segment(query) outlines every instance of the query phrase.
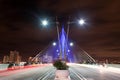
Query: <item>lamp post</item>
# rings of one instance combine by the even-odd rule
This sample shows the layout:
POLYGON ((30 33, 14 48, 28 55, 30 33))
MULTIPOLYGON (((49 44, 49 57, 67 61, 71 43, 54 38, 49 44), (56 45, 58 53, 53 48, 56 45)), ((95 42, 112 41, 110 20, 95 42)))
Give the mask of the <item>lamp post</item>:
MULTIPOLYGON (((70 24, 77 23, 73 21, 71 23, 70 18, 70 16, 68 21, 67 25, 68 24, 67 31, 67 35, 66 39, 67 37, 65 47, 66 49, 67 46, 69 34, 70 29, 68 28, 70 28, 70 24)), ((80 19, 79 21, 78 19, 78 24, 82 26, 85 24, 85 20, 84 19, 80 19)), ((73 46, 73 43, 70 43, 70 46, 73 46)), ((65 57, 64 57, 66 61, 66 54, 64 54, 65 57)), ((67 50, 65 49, 65 53, 67 53, 67 50)))
MULTIPOLYGON (((58 44, 60 52, 60 54, 59 58, 62 59, 61 47, 60 42, 60 38, 59 27, 58 28, 59 24, 59 23, 57 19, 57 15, 56 17, 56 21, 55 21, 57 32, 58 40, 58 44)), ((41 22, 44 27, 48 26, 48 22, 49 23, 46 19, 42 21, 41 22)))
MULTIPOLYGON (((68 23, 67 32, 67 39, 68 41, 69 33, 70 24, 77 23, 72 21, 70 23, 70 17, 68 21, 68 22, 67 25, 68 23)), ((78 20, 78 24, 81 26, 84 26, 82 25, 86 24, 84 19, 80 18, 82 19, 78 20)))
POLYGON ((62 55, 61 51, 62 53, 61 49, 60 40, 59 27, 58 28, 59 23, 57 19, 57 15, 56 18, 56 26, 57 30, 58 42, 59 46, 58 44, 59 48, 60 53, 59 51, 60 55, 59 58, 62 59, 62 55))

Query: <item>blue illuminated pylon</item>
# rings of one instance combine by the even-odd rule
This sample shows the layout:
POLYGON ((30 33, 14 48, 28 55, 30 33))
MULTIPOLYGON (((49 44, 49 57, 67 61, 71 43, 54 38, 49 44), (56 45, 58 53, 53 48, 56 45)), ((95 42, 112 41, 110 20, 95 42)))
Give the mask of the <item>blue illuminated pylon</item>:
POLYGON ((66 47, 65 49, 66 41, 66 37, 65 33, 64 28, 62 28, 61 37, 60 35, 60 40, 61 52, 60 58, 65 59, 65 51, 66 47))
POLYGON ((64 60, 71 61, 73 60, 73 56, 69 51, 69 55, 68 52, 69 48, 68 47, 68 42, 65 30, 64 31, 64 26, 63 24, 62 29, 60 36, 60 48, 62 48, 58 50, 62 50, 59 52, 61 52, 59 56, 60 58, 60 59, 64 60))
POLYGON ((66 34, 65 29, 64 31, 64 26, 63 24, 62 29, 60 35, 57 37, 59 38, 58 41, 54 42, 51 46, 51 44, 49 45, 43 50, 32 59, 33 62, 36 58, 40 59, 38 60, 43 63, 55 61, 55 60, 60 59, 64 61, 71 62, 75 62, 82 63, 86 62, 87 63, 95 63, 95 60, 85 51, 76 44, 73 46, 73 43, 70 43, 67 35, 66 34))

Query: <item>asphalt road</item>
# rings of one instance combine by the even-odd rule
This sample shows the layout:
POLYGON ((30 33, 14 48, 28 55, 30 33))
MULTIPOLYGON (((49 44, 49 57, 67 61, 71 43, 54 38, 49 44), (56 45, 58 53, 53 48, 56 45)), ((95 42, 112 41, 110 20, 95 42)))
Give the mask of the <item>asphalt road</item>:
POLYGON ((0 80, 54 80, 54 78, 55 68, 52 66, 43 66, 45 67, 41 66, 43 67, 40 66, 39 67, 35 67, 22 69, 18 70, 7 71, 0 73, 0 80))
POLYGON ((70 79, 75 80, 120 80, 120 69, 113 68, 103 67, 91 65, 78 65, 72 64, 69 69, 71 71, 71 75, 75 75, 70 77, 72 78, 70 79))
MULTIPOLYGON (((73 64, 68 65, 70 66, 69 68, 70 76, 71 80, 120 80, 120 69, 107 68, 99 67, 95 67, 94 65, 88 66, 90 65, 83 65, 73 64)), ((54 80, 55 74, 55 70, 56 70, 53 66, 49 65, 47 66, 41 66, 43 67, 39 66, 39 67, 28 68, 17 70, 10 71, 0 72, 0 80, 54 80)))

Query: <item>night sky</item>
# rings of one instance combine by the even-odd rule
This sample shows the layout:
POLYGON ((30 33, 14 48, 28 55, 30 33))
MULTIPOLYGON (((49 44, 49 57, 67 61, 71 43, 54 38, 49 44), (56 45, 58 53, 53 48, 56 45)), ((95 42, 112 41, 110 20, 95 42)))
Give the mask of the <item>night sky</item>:
POLYGON ((65 25, 65 29, 67 29, 67 25, 66 24, 69 16, 71 21, 76 21, 77 19, 84 18, 86 21, 86 25, 82 26, 80 26, 76 24, 72 24, 70 25, 70 29, 69 38, 76 42, 79 46, 90 54, 94 56, 105 57, 120 57, 120 0, 0 0, 0 61, 3 57, 3 55, 9 55, 9 51, 11 50, 15 50, 19 51, 23 58, 28 58, 28 56, 34 56, 37 54, 47 46, 50 42, 55 40, 57 37, 56 27, 54 24, 48 27, 49 28, 44 28, 40 25, 40 21, 45 17, 49 18, 51 22, 55 22, 55 16, 58 16, 58 21, 60 21, 60 24, 59 29, 61 29, 61 25, 63 24, 65 25))

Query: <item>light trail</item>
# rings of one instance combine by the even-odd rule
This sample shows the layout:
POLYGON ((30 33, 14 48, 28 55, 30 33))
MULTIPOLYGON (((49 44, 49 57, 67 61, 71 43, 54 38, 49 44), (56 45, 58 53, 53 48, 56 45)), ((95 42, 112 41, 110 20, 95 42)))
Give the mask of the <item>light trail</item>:
MULTIPOLYGON (((69 65, 69 69, 68 69, 70 73, 70 77, 71 79, 69 80, 119 80, 120 78, 120 69, 118 68, 108 67, 104 67, 97 65, 80 64, 71 63, 66 63, 69 65)), ((50 64, 46 64, 41 66, 36 67, 26 68, 24 69, 16 70, 5 72, 0 73, 0 80, 54 80, 55 76, 55 72, 56 68, 55 68, 50 64)))

